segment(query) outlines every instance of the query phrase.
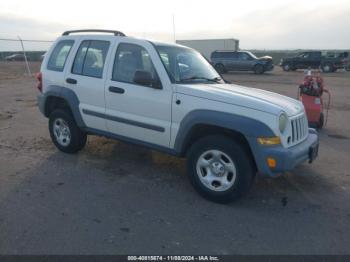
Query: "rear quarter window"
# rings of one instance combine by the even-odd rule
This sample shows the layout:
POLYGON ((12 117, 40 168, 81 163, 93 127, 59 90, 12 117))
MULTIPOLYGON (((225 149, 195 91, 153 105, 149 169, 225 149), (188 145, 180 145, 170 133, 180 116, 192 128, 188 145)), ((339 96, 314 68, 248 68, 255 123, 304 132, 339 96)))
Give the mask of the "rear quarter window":
POLYGON ((59 42, 58 42, 54 48, 51 54, 47 65, 47 69, 49 70, 63 72, 64 68, 67 58, 74 43, 74 41, 72 40, 63 40, 59 42))
POLYGON ((211 55, 211 58, 215 58, 214 59, 222 57, 221 56, 221 54, 217 52, 213 52, 211 55))

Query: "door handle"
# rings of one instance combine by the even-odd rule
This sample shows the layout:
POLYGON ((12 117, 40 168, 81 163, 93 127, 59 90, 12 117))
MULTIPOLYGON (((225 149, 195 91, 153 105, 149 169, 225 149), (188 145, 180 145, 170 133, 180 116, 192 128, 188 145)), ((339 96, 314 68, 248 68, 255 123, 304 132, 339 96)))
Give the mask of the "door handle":
POLYGON ((116 87, 114 86, 110 86, 109 89, 109 91, 115 93, 122 94, 126 91, 122 88, 116 87))
POLYGON ((77 84, 77 80, 76 79, 68 78, 66 80, 67 83, 72 84, 77 84))

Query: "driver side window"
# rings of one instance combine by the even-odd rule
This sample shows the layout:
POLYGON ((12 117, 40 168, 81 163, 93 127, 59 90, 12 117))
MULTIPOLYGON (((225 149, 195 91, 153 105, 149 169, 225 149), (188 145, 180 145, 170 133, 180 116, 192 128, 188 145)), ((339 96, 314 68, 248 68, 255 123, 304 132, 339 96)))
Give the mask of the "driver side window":
POLYGON ((309 58, 310 54, 308 53, 304 53, 302 56, 302 58, 307 59, 305 58, 309 58))
POLYGON ((239 60, 244 61, 250 60, 249 59, 249 58, 248 54, 244 53, 239 53, 239 60))
POLYGON ((112 80, 122 82, 136 84, 134 81, 134 78, 136 71, 145 71, 150 72, 154 79, 159 79, 153 64, 150 56, 146 49, 141 46, 134 44, 120 43, 117 49, 113 69, 112 80))

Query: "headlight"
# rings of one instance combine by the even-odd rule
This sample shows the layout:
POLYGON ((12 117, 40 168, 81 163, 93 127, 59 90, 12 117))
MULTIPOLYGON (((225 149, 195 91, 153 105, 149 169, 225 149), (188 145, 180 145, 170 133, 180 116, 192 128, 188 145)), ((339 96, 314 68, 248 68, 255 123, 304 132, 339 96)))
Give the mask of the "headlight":
POLYGON ((288 118, 286 114, 286 112, 285 114, 284 112, 280 114, 279 119, 279 129, 282 134, 285 130, 287 126, 288 118))
POLYGON ((280 137, 276 136, 272 137, 260 137, 258 138, 258 142, 262 145, 276 145, 281 144, 281 140, 280 137))

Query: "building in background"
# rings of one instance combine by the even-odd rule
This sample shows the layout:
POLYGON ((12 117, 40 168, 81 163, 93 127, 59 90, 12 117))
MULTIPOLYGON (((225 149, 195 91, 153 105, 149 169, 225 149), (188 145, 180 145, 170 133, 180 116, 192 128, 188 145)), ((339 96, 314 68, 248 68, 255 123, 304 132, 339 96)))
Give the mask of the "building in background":
POLYGON ((199 52, 203 55, 209 60, 210 60, 210 56, 213 51, 220 50, 230 50, 237 51, 239 48, 239 40, 231 38, 229 39, 213 39, 191 40, 176 40, 176 43, 182 45, 193 48, 199 52))

